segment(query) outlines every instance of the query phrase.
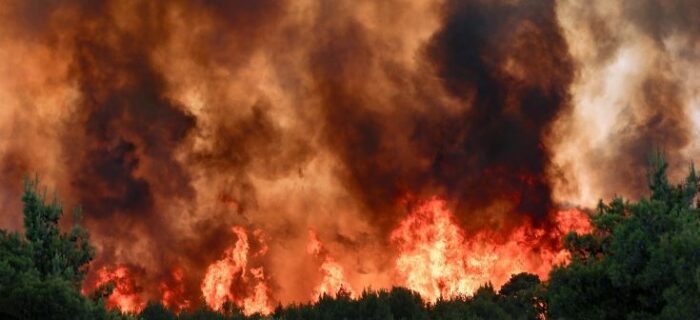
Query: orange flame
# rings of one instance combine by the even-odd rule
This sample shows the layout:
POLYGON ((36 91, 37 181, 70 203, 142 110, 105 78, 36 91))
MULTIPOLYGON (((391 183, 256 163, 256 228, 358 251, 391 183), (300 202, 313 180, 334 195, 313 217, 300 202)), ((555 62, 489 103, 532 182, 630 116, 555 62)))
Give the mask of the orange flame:
POLYGON ((222 259, 213 263, 209 266, 202 282, 201 289, 205 300, 210 307, 215 310, 221 310, 225 302, 230 301, 242 308, 244 313, 248 315, 255 313, 268 314, 272 311, 269 301, 268 294, 268 289, 266 284, 262 267, 253 269, 248 272, 252 275, 252 278, 247 274, 248 256, 250 248, 246 231, 242 227, 234 226, 231 231, 238 237, 235 245, 226 250, 222 259), (239 293, 239 296, 234 295, 233 289, 234 283, 239 281, 243 283, 257 282, 254 287, 252 296, 245 296, 244 292, 239 293))
POLYGON ((262 267, 251 269, 251 273, 259 282, 255 285, 253 295, 245 298, 244 299, 242 304, 244 313, 248 315, 256 313, 265 314, 271 313, 270 303, 268 295, 268 289, 264 281, 264 272, 262 267))
POLYGON ((107 307, 112 309, 117 308, 123 312, 128 313, 138 313, 144 308, 145 304, 139 296, 139 291, 134 281, 130 270, 125 266, 118 266, 113 269, 105 267, 99 269, 97 273, 98 277, 95 287, 101 286, 110 282, 113 282, 115 286, 114 289, 108 298, 106 302, 107 307))
POLYGON ((183 285, 184 272, 182 268, 176 267, 171 273, 171 282, 161 281, 159 288, 162 295, 161 301, 163 305, 177 312, 190 307, 190 301, 183 298, 185 292, 184 283, 183 285))
POLYGON ((448 298, 473 294, 479 286, 489 282, 498 288, 506 282, 512 274, 523 272, 534 273, 545 279, 554 264, 566 261, 568 257, 561 247, 551 248, 544 243, 553 236, 559 237, 567 230, 582 231, 589 229, 585 215, 580 211, 574 209, 565 211, 555 219, 562 234, 547 235, 544 229, 535 228, 528 224, 522 226, 504 237, 492 231, 481 231, 469 237, 460 228, 443 200, 434 198, 422 204, 401 222, 399 226, 392 232, 390 239, 397 246, 399 254, 396 260, 396 269, 405 286, 419 293, 427 300, 433 302, 441 297, 448 298))
POLYGON ((592 227, 589 220, 587 215, 579 209, 573 208, 572 209, 560 210, 555 218, 558 228, 562 235, 570 231, 580 234, 588 233, 592 231, 592 227))
POLYGON ((321 295, 327 295, 335 297, 340 290, 344 291, 352 296, 353 293, 349 285, 345 279, 343 267, 325 252, 322 244, 313 230, 309 230, 309 241, 307 245, 307 252, 319 258, 323 259, 320 269, 323 275, 323 278, 320 284, 315 288, 311 298, 313 301, 317 301, 321 295))

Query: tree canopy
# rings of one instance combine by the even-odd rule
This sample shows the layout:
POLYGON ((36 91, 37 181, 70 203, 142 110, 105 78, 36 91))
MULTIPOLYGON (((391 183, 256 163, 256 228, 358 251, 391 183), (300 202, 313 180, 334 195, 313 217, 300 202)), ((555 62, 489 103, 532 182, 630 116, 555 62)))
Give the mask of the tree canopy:
POLYGON ((46 202, 46 192, 40 192, 38 180, 26 180, 22 198, 25 230, 24 234, 0 230, 0 318, 9 319, 112 319, 120 317, 119 313, 106 311, 101 301, 91 301, 80 293, 80 287, 88 265, 94 255, 94 248, 90 245, 88 232, 79 225, 80 215, 78 210, 74 211, 74 224, 68 232, 62 232, 58 223, 63 215, 63 209, 55 196, 51 202, 46 202))
POLYGON ((607 203, 601 202, 591 219, 594 229, 592 233, 583 235, 569 234, 565 239, 565 246, 572 254, 572 260, 570 264, 556 268, 551 272, 547 293, 550 319, 691 319, 700 314, 700 213, 695 199, 698 191, 698 176, 692 164, 684 183, 671 186, 666 175, 667 163, 662 157, 658 157, 649 177, 651 194, 634 203, 618 197, 607 203))

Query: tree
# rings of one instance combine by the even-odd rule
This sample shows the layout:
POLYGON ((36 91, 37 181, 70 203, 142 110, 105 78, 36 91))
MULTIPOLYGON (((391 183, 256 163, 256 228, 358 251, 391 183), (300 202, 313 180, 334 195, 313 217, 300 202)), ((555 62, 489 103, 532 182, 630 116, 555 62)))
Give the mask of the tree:
POLYGON ((149 302, 146 307, 142 310, 140 314, 140 318, 147 320, 173 320, 177 319, 176 314, 172 311, 166 308, 162 303, 158 302, 149 302))
POLYGON ((648 198, 643 197, 637 202, 627 202, 618 197, 607 204, 600 203, 597 213, 592 217, 593 232, 585 235, 569 234, 565 240, 565 247, 572 253, 572 261, 569 265, 555 268, 550 275, 547 295, 550 319, 682 319, 695 318, 700 310, 700 270, 700 211, 694 201, 698 191, 698 177, 692 164, 684 184, 670 185, 666 173, 667 165, 663 157, 658 156, 649 180, 651 193, 648 198))
POLYGON ((473 297, 463 296, 459 296, 448 299, 439 299, 431 309, 431 319, 448 320, 466 319, 471 320, 508 320, 513 319, 506 311, 503 307, 503 298, 496 292, 491 284, 486 284, 477 289, 473 297))
POLYGON ((29 243, 34 264, 42 276, 57 275, 69 281, 78 288, 87 270, 87 266, 94 256, 94 248, 90 245, 88 232, 79 225, 81 214, 79 209, 74 210, 73 219, 75 224, 68 233, 62 233, 58 225, 63 213, 63 208, 55 196, 51 203, 46 202, 46 195, 38 192, 39 185, 38 180, 25 180, 24 193, 22 199, 24 206, 24 217, 25 235, 29 243))
POLYGON ((427 319, 428 317, 423 300, 417 292, 401 287, 394 287, 388 294, 385 299, 393 315, 393 319, 399 320, 400 319, 427 319))
POLYGON ((512 276, 510 280, 502 286, 499 292, 500 304, 505 311, 514 319, 533 320, 541 319, 546 312, 545 295, 545 289, 538 276, 533 274, 522 273, 512 276))
MULTIPOLYGON (((89 300, 80 293, 79 289, 88 264, 95 251, 90 244, 88 233, 77 224, 67 233, 60 232, 59 221, 62 215, 62 209, 56 198, 48 205, 45 200, 45 195, 38 192, 38 181, 26 180, 23 194, 25 235, 0 230, 0 318, 7 319, 118 319, 123 317, 117 312, 107 311, 102 303, 89 300)), ((79 214, 74 221, 79 221, 79 214)))

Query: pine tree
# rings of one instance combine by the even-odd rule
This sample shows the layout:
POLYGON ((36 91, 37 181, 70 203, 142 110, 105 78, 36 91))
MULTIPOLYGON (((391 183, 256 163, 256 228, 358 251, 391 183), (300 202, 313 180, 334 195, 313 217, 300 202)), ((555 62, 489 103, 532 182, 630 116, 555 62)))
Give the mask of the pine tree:
POLYGON ((569 234, 566 239, 566 247, 572 254, 572 262, 568 265, 554 269, 550 275, 547 296, 550 318, 557 319, 691 319, 700 314, 700 276, 700 212, 694 202, 698 189, 698 178, 693 165, 684 183, 671 186, 666 175, 667 164, 661 155, 657 155, 650 178, 650 197, 642 197, 638 202, 627 202, 617 198, 608 204, 601 204, 596 215, 592 217, 594 232, 584 235, 569 234))
MULTIPOLYGON (((25 234, 0 230, 0 319, 126 319, 117 311, 107 311, 101 301, 92 301, 81 294, 80 287, 88 264, 95 253, 89 242, 89 234, 76 223, 67 233, 61 232, 59 224, 63 211, 55 196, 51 203, 45 203, 46 193, 38 193, 38 180, 25 180, 23 197, 25 234)), ((80 212, 75 210, 74 221, 80 221, 80 212)))
POLYGON ((73 213, 74 225, 68 233, 62 233, 59 226, 59 222, 63 214, 63 208, 55 196, 50 203, 46 202, 46 191, 42 195, 38 189, 39 184, 38 179, 32 180, 26 179, 24 186, 24 193, 22 199, 24 206, 24 217, 25 235, 30 245, 35 266, 42 276, 57 275, 69 281, 78 288, 87 271, 87 266, 94 256, 94 248, 90 245, 88 232, 79 225, 82 214, 80 210, 76 208, 73 213))

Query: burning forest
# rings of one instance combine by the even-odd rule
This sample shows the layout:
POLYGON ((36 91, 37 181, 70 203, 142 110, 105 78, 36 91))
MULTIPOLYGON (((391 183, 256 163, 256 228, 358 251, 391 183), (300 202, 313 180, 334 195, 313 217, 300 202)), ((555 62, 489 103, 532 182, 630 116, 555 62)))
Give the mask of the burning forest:
MULTIPOLYGON (((79 217, 50 220, 62 231, 79 221, 94 248, 73 285, 109 310, 137 316, 154 301, 176 314, 204 308, 222 313, 238 310, 244 315, 272 316, 284 307, 318 303, 328 299, 359 301, 374 292, 402 287, 434 307, 447 300, 468 301, 486 289, 506 295, 513 287, 513 275, 528 274, 539 283, 561 283, 564 266, 602 258, 609 242, 590 240, 616 234, 602 217, 620 208, 622 217, 641 213, 619 198, 643 204, 652 185, 650 201, 660 201, 660 183, 691 211, 697 207, 679 194, 692 194, 695 170, 677 187, 650 173, 649 156, 662 153, 653 163, 672 181, 682 181, 692 161, 699 158, 700 112, 700 6, 693 0, 564 0, 270 1, 178 0, 172 1, 0 0, 0 228, 30 236, 28 215, 32 186, 43 201, 60 198, 65 207, 80 207, 79 217)), ((611 286, 632 283, 611 276, 611 286)), ((88 239, 77 231, 64 239, 88 239)), ((537 319, 558 314, 540 310, 537 319)), ((555 298, 536 306, 557 306, 555 298)))

